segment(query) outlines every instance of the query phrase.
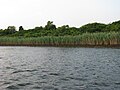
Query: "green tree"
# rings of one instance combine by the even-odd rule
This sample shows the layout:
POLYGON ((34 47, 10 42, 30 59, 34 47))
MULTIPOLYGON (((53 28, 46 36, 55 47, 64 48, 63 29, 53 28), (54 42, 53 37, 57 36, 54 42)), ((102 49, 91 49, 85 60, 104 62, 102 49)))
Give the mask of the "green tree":
POLYGON ((110 32, 108 31, 113 31, 117 32, 120 31, 120 20, 118 21, 117 21, 107 25, 105 29, 105 31, 110 32))
POLYGON ((58 27, 56 31, 57 31, 56 36, 58 33, 58 36, 61 36, 68 35, 69 27, 69 25, 64 25, 60 27, 58 27))
POLYGON ((46 24, 44 29, 47 30, 55 30, 56 29, 56 25, 53 24, 53 21, 49 21, 48 20, 47 25, 46 24))
POLYGON ((87 32, 91 33, 98 32, 103 32, 105 27, 106 27, 106 25, 101 23, 90 23, 85 25, 81 27, 80 26, 80 31, 83 33, 87 32))
POLYGON ((23 31, 24 30, 23 26, 20 26, 19 29, 19 31, 23 31))
POLYGON ((2 33, 7 34, 12 34, 16 32, 16 27, 14 26, 8 26, 8 28, 4 30, 4 32, 2 33))
POLYGON ((35 31, 39 32, 44 29, 43 28, 41 25, 40 27, 35 27, 34 30, 35 31))

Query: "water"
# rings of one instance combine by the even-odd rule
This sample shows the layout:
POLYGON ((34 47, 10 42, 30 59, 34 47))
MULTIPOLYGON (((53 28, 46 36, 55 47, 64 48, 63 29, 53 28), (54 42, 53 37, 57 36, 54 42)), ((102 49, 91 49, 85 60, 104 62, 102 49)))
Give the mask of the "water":
POLYGON ((51 47, 0 47, 0 90, 14 90, 12 89, 19 90, 17 89, 24 90, 120 90, 120 49, 104 48, 71 48, 51 47))

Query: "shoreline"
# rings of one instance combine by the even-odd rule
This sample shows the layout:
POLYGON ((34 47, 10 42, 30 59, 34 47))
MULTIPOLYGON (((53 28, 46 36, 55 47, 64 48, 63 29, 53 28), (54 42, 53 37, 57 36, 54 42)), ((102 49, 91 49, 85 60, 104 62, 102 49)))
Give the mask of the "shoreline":
POLYGON ((3 44, 1 45, 0 43, 0 46, 9 46, 7 47, 12 46, 18 46, 23 47, 21 46, 30 47, 64 47, 68 48, 66 47, 77 48, 75 47, 82 48, 116 48, 120 49, 120 45, 41 45, 35 44, 37 45, 33 44, 35 45, 31 44, 33 45, 29 44, 3 44))

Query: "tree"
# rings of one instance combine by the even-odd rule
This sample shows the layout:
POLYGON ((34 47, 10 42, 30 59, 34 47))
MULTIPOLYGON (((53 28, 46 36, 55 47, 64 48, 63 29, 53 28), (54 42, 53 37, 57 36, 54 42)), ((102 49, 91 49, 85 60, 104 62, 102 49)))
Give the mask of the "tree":
POLYGON ((8 26, 8 28, 4 30, 4 33, 8 34, 12 34, 16 32, 16 27, 14 26, 8 26))
POLYGON ((61 36, 68 35, 69 31, 69 25, 64 25, 60 27, 58 27, 56 31, 57 31, 57 32, 56 36, 58 33, 58 36, 61 36))
POLYGON ((80 31, 83 33, 87 32, 91 33, 98 32, 104 32, 104 27, 105 29, 106 25, 101 23, 90 23, 85 25, 81 27, 80 26, 80 31))
POLYGON ((39 31, 43 30, 43 27, 41 26, 40 27, 36 27, 35 26, 34 31, 39 31))
POLYGON ((46 24, 44 29, 47 30, 55 30, 56 29, 56 25, 53 24, 53 21, 49 21, 48 20, 47 25, 46 24))
POLYGON ((107 25, 105 29, 105 31, 109 32, 110 31, 114 31, 119 32, 120 30, 120 20, 118 21, 117 21, 107 25))
POLYGON ((19 29, 19 31, 23 31, 24 30, 23 26, 20 26, 19 29))

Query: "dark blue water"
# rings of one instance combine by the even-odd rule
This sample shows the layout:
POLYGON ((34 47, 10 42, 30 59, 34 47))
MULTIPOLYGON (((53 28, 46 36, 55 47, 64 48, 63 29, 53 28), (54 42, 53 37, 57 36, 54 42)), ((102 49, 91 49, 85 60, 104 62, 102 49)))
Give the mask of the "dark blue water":
POLYGON ((12 89, 19 90, 17 89, 24 90, 120 90, 120 49, 104 48, 71 48, 51 47, 0 47, 0 90, 14 90, 12 89))

